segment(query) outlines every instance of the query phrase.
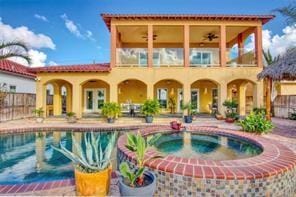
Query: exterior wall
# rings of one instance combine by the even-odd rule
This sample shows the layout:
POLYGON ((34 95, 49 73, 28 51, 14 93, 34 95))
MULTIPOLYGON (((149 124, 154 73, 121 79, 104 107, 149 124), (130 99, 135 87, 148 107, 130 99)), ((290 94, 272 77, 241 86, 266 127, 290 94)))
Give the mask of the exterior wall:
POLYGON ((133 103, 143 103, 147 98, 147 87, 143 82, 135 80, 128 80, 128 82, 121 82, 118 86, 118 102, 119 104, 123 103, 127 103, 127 101, 131 101, 133 103))
POLYGON ((119 97, 118 92, 118 84, 125 80, 132 79, 137 79, 147 84, 147 98, 154 98, 154 85, 161 80, 173 79, 179 82, 183 85, 183 98, 184 102, 190 101, 190 91, 192 83, 198 80, 209 80, 217 82, 219 99, 219 109, 222 114, 225 108, 222 105, 223 101, 227 99, 227 84, 236 79, 245 79, 254 83, 255 91, 254 106, 263 106, 263 82, 257 80, 257 73, 261 72, 263 68, 257 67, 241 67, 233 68, 225 67, 203 68, 194 68, 186 67, 174 68, 172 67, 168 68, 164 67, 158 68, 134 68, 114 67, 110 73, 52 73, 39 73, 37 77, 41 80, 37 82, 37 107, 43 107, 45 100, 46 85, 49 81, 62 79, 72 85, 73 94, 72 105, 73 110, 80 118, 83 110, 82 105, 83 98, 82 89, 82 85, 89 80, 101 80, 107 83, 110 88, 109 100, 112 101, 117 102, 119 97))
POLYGON ((295 81, 289 82, 284 82, 284 81, 280 83, 279 86, 279 90, 278 94, 281 95, 296 95, 296 83, 295 81))
POLYGON ((8 89, 10 84, 16 86, 16 92, 19 93, 28 93, 35 94, 36 92, 36 83, 34 79, 27 78, 10 74, 0 72, 0 84, 5 83, 8 85, 8 89))

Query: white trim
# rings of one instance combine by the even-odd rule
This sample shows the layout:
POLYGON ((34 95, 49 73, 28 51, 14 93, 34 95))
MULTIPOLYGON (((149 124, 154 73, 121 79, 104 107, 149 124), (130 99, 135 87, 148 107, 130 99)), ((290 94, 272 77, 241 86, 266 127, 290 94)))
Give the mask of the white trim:
POLYGON ((84 112, 88 113, 95 112, 100 112, 101 110, 97 108, 98 95, 97 94, 99 90, 103 90, 104 94, 104 104, 106 101, 106 88, 88 88, 84 89, 84 112), (93 95, 93 101, 92 106, 93 104, 93 109, 91 110, 87 109, 87 91, 91 91, 93 95))

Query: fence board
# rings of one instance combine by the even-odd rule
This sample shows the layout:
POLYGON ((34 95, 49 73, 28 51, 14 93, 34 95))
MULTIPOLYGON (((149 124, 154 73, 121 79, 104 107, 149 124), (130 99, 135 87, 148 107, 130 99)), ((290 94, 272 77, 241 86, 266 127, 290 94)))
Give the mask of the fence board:
POLYGON ((30 117, 34 116, 32 112, 35 107, 36 100, 36 96, 35 94, 21 93, 8 93, 5 99, 3 104, 0 108, 0 122, 3 121, 13 120, 18 119, 30 117))
POLYGON ((290 95, 288 96, 277 96, 273 103, 274 115, 276 117, 284 118, 288 118, 293 111, 296 110, 296 95, 290 95))

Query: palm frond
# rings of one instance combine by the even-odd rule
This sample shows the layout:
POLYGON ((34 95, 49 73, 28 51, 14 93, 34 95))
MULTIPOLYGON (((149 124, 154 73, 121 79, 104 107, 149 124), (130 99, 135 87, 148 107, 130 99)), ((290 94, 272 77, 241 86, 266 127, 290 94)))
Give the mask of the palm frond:
POLYGON ((0 43, 0 60, 7 59, 13 57, 18 57, 23 59, 27 61, 28 64, 31 64, 31 60, 28 54, 29 49, 26 44, 22 43, 24 42, 16 41, 13 41, 9 42, 4 42, 0 43))
POLYGON ((16 47, 14 46, 22 48, 24 51, 28 52, 29 50, 29 49, 25 43, 18 41, 14 41, 10 42, 2 42, 0 45, 0 50, 5 48, 12 47, 16 47))
POLYGON ((13 53, 12 52, 10 53, 5 54, 1 55, 0 56, 0 60, 7 59, 11 57, 18 57, 22 58, 26 60, 28 64, 31 64, 31 58, 29 56, 22 54, 13 53))
POLYGON ((279 13, 288 19, 286 19, 286 20, 288 24, 295 24, 296 22, 296 1, 293 1, 290 5, 280 8, 278 8, 272 11, 274 11, 279 13))

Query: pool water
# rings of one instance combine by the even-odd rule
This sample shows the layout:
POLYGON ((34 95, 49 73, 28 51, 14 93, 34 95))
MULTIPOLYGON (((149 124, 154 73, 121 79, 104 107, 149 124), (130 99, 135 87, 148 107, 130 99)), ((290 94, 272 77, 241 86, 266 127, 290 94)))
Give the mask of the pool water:
MULTIPOLYGON (((55 132, 37 132, 8 135, 0 135, 0 184, 6 184, 27 183, 45 181, 58 180, 67 178, 71 178, 74 176, 73 167, 70 160, 62 154, 51 147, 52 145, 56 146, 60 146, 60 143, 69 150, 72 150, 72 132, 64 132, 57 131, 55 132)), ((111 134, 107 132, 100 132, 102 141, 101 142, 103 147, 107 145, 108 140, 111 134)), ((89 135, 89 132, 73 132, 73 134, 76 140, 81 140, 84 149, 83 139, 84 135, 89 135)), ((115 159, 115 153, 113 153, 112 158, 115 159)), ((97 135, 99 131, 94 134, 97 135)))
POLYGON ((160 152, 165 155, 171 155, 188 158, 196 158, 208 160, 230 160, 241 159, 250 157, 255 156, 261 153, 262 151, 261 147, 257 146, 257 145, 242 139, 218 135, 198 134, 186 132, 185 133, 173 134, 163 134, 158 140, 155 145, 155 148, 160 152))

